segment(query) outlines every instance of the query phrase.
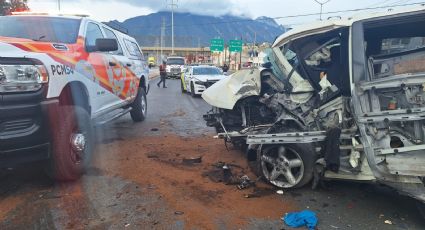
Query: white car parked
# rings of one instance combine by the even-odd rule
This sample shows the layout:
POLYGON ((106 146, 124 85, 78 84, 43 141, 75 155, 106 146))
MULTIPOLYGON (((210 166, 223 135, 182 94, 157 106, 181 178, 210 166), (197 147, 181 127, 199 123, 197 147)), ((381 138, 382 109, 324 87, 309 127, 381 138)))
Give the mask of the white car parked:
POLYGON ((189 92, 194 98, 196 95, 200 95, 209 87, 220 80, 226 77, 220 68, 213 66, 189 66, 185 71, 182 76, 181 87, 182 92, 189 92))

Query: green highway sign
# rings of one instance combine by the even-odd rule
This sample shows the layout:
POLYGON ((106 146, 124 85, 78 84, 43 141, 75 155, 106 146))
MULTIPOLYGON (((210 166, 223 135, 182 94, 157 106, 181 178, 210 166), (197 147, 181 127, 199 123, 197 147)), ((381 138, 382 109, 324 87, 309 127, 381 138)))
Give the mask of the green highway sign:
POLYGON ((211 39, 210 44, 210 50, 211 52, 215 51, 222 52, 224 49, 224 40, 222 39, 211 39))
POLYGON ((242 52, 242 40, 230 40, 229 45, 229 51, 232 52, 242 52))

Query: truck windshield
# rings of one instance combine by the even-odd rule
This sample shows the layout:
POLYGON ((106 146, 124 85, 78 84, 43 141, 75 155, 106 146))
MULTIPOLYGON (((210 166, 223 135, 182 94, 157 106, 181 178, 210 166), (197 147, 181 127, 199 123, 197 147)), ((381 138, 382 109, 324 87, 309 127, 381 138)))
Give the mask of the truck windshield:
POLYGON ((184 65, 184 59, 180 58, 171 58, 173 59, 168 59, 167 61, 167 65, 184 65))
POLYGON ((71 44, 76 42, 78 35, 80 20, 78 19, 72 19, 56 17, 23 16, 4 16, 0 18, 0 36, 7 37, 11 37, 29 39, 36 41, 71 44))

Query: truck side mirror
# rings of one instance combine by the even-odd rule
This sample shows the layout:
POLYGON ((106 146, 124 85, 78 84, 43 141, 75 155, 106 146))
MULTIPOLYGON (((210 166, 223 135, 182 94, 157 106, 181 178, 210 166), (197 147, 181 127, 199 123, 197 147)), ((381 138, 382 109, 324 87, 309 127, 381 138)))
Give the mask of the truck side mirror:
POLYGON ((116 39, 106 38, 99 38, 101 39, 96 39, 96 51, 105 52, 117 51, 118 49, 118 43, 116 39))

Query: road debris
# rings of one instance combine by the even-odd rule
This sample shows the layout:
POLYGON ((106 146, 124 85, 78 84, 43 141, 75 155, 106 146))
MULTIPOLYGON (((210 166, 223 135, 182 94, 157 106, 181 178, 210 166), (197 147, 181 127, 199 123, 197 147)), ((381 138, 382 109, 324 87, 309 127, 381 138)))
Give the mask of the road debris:
POLYGON ((252 190, 252 192, 248 194, 244 194, 244 198, 257 198, 274 194, 274 191, 271 189, 264 188, 260 188, 254 187, 252 190))
POLYGON ((255 185, 255 182, 251 181, 249 177, 247 175, 243 175, 243 176, 239 178, 240 182, 238 186, 236 187, 240 190, 246 189, 250 187, 255 185))
POLYGON ((249 194, 244 194, 244 197, 247 198, 256 198, 261 197, 257 194, 253 193, 249 194))
POLYGON ((198 156, 200 157, 195 157, 183 158, 183 163, 188 164, 197 164, 202 163, 202 156, 198 156))
POLYGON ((282 190, 277 190, 276 193, 280 195, 283 195, 284 193, 284 191, 282 190))
POLYGON ((159 158, 159 157, 158 153, 152 152, 146 154, 147 158, 151 158, 149 159, 155 158, 159 158))
POLYGON ((182 211, 175 211, 174 214, 177 215, 182 215, 185 213, 182 211))
POLYGON ((151 130, 152 132, 156 132, 160 130, 157 128, 152 128, 151 130))
POLYGON ((392 225, 393 224, 391 220, 385 220, 384 223, 390 225, 392 225))
POLYGON ((245 175, 243 169, 239 166, 231 164, 227 164, 223 162, 218 162, 214 164, 213 163, 214 169, 203 173, 202 176, 207 177, 212 181, 216 183, 223 183, 227 185, 240 185, 241 179, 237 176, 240 175, 245 175))
POLYGON ((287 213, 282 219, 285 223, 287 225, 290 227, 299 228, 297 227, 307 226, 309 230, 314 230, 317 224, 318 220, 315 213, 309 210, 305 210, 300 212, 287 213))

